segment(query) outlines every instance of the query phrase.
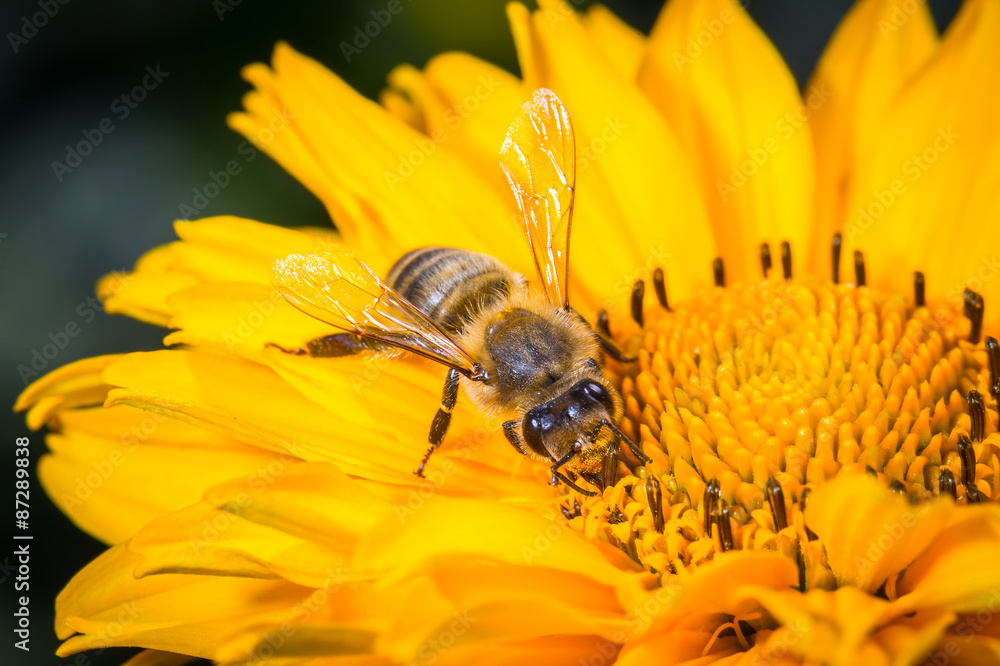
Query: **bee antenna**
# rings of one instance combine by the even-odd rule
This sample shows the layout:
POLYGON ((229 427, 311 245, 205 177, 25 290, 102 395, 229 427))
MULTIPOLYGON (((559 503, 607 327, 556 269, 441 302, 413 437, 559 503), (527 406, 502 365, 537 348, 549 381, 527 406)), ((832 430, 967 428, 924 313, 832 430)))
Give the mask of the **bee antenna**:
POLYGON ((615 436, 626 443, 632 452, 639 460, 643 464, 647 464, 651 462, 651 459, 626 435, 623 432, 607 419, 602 419, 601 423, 607 427, 608 427, 615 436))

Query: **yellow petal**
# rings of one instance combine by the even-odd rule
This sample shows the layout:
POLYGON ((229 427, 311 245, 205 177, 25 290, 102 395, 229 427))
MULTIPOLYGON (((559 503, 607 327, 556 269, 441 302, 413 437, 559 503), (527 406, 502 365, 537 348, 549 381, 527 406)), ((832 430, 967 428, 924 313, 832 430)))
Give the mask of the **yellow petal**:
POLYGON ((635 80, 640 64, 645 54, 645 38, 642 33, 628 25, 603 5, 593 5, 582 16, 583 24, 591 36, 594 45, 626 80, 635 80))
POLYGON ((87 649, 116 646, 138 646, 208 658, 212 657, 219 638, 265 618, 288 618, 297 604, 308 597, 312 590, 285 582, 211 576, 164 575, 135 580, 130 573, 140 558, 120 545, 110 549, 78 573, 56 599, 56 629, 61 639, 69 638, 56 653, 63 657, 87 649))
POLYGON ((560 96, 572 117, 577 143, 577 179, 570 275, 575 275, 573 300, 622 313, 635 279, 647 277, 657 264, 665 269, 671 293, 683 299, 694 294, 696 287, 709 283, 715 246, 707 226, 705 207, 680 146, 661 116, 633 82, 624 78, 593 46, 591 38, 569 6, 554 0, 541 2, 542 9, 531 17, 521 4, 507 6, 524 78, 530 88, 546 86, 560 96))
POLYGON ((752 592, 781 625, 761 648, 760 658, 788 653, 801 657, 808 663, 826 663, 839 666, 850 666, 857 663, 907 664, 914 663, 932 647, 954 619, 954 614, 946 611, 925 611, 906 615, 906 609, 851 586, 846 586, 834 591, 812 590, 805 594, 789 590, 760 589, 752 592))
POLYGON ((258 448, 245 445, 164 416, 124 406, 107 409, 95 408, 63 412, 60 416, 61 433, 48 435, 47 442, 51 453, 39 459, 39 479, 47 494, 80 528, 106 543, 117 543, 132 535, 149 521, 197 501, 206 489, 226 479, 248 475, 268 467, 277 457, 258 448))
POLYGON ((324 201, 347 244, 381 271, 406 250, 428 245, 446 245, 500 254, 507 248, 520 247, 518 231, 497 191, 467 167, 461 157, 447 145, 425 137, 356 92, 328 70, 282 43, 275 48, 272 70, 260 64, 245 68, 244 75, 259 89, 245 98, 246 113, 230 115, 230 125, 272 156, 324 201))
POLYGON ((807 524, 825 544, 829 565, 841 585, 852 585, 868 592, 874 592, 891 575, 907 567, 935 538, 943 526, 952 507, 945 503, 926 503, 920 506, 913 506, 868 475, 842 476, 818 488, 810 495, 805 518, 807 524))
POLYGON ((408 98, 419 116, 419 130, 440 144, 446 144, 475 168, 486 184, 499 188, 498 167, 498 152, 510 123, 529 93, 517 78, 496 66, 464 53, 447 53, 433 57, 422 72, 407 64, 398 67, 389 74, 389 89, 408 98))
POLYGON ((629 575, 609 564, 597 548, 569 529, 530 512, 495 502, 430 496, 422 506, 401 511, 376 529, 373 537, 362 542, 356 553, 356 566, 378 575, 385 585, 425 570, 440 557, 482 558, 509 564, 547 567, 582 574, 607 585, 625 584, 629 575))
POLYGON ((123 355, 106 355, 83 359, 67 364, 42 377, 26 388, 18 398, 14 408, 15 412, 31 408, 26 418, 29 428, 36 430, 42 427, 58 411, 79 406, 99 404, 103 401, 109 387, 101 377, 102 370, 123 355))
POLYGON ((1000 135, 989 100, 1000 99, 1000 70, 995 65, 996 35, 1000 29, 1000 7, 993 1, 968 0, 946 32, 940 47, 898 98, 867 159, 858 164, 856 185, 851 192, 844 224, 845 250, 864 250, 870 284, 912 293, 912 270, 925 271, 928 299, 933 312, 946 302, 961 307, 963 288, 967 286, 983 293, 988 323, 999 321, 998 310, 987 305, 1000 299, 1000 282, 994 279, 999 269, 990 250, 1000 244, 1000 207, 994 194, 1000 178, 1000 135))
POLYGON ((990 564, 1000 558, 1000 507, 993 503, 979 506, 970 506, 954 511, 949 524, 936 535, 934 540, 918 558, 908 567, 897 588, 901 596, 899 603, 913 608, 938 607, 961 612, 974 612, 987 608, 992 612, 1000 609, 1000 572, 990 564))
MULTIPOLYGON (((851 9, 840 23, 817 66, 807 89, 821 89, 830 92, 828 101, 815 110, 810 120, 816 152, 817 184, 812 256, 818 267, 829 266, 831 238, 844 222, 846 200, 853 183, 855 169, 863 163, 885 125, 889 109, 911 78, 927 61, 938 46, 937 31, 926 3, 915 2, 904 7, 894 0, 861 0, 851 9)), ((825 277, 829 274, 820 267, 819 276, 825 277)))
POLYGON ((639 74, 640 84, 676 133, 694 170, 707 205, 712 229, 730 281, 757 280, 760 274, 756 248, 761 241, 769 241, 775 251, 782 240, 791 242, 794 272, 805 270, 809 221, 813 207, 814 173, 811 132, 807 117, 827 100, 826 90, 809 91, 803 102, 793 78, 775 48, 738 3, 732 0, 675 0, 666 4, 651 33, 646 57, 639 74))

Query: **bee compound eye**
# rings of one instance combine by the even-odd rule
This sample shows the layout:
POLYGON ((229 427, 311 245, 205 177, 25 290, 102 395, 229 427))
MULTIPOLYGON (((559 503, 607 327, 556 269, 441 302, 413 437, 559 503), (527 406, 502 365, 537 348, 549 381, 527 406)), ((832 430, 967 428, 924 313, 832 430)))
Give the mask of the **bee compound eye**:
POLYGON ((548 415, 546 406, 542 405, 531 410, 525 414, 522 424, 522 431, 526 445, 534 452, 543 457, 551 457, 544 445, 544 434, 551 420, 548 415))
POLYGON ((614 411, 614 403, 608 391, 598 382, 591 380, 587 380, 584 385, 583 388, 587 396, 604 406, 610 414, 614 411))

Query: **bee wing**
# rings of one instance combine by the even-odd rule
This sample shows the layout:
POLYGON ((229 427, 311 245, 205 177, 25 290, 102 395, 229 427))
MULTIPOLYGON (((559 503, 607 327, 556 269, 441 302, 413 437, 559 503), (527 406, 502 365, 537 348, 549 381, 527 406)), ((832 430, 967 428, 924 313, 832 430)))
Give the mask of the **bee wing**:
POLYGON ((535 91, 509 128, 500 151, 500 167, 508 190, 523 220, 528 241, 533 254, 537 274, 550 303, 568 308, 568 268, 570 231, 575 192, 576 160, 574 132, 568 111, 557 96, 550 90, 542 88, 535 91))
POLYGON ((353 254, 345 253, 332 256, 295 254, 276 261, 273 266, 273 282, 279 293, 290 303, 304 313, 344 331, 373 339, 415 353, 453 368, 474 379, 479 379, 480 367, 449 335, 406 299, 383 282, 369 267, 353 254))

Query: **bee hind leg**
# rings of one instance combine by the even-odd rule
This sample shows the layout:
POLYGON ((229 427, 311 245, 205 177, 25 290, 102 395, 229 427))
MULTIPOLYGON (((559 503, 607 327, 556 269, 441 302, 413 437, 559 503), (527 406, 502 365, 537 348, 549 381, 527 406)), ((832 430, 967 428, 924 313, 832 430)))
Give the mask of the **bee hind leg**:
POLYGON ((445 380, 441 405, 432 422, 428 440, 430 445, 414 475, 422 478, 424 474, 424 469, 430 457, 442 442, 449 428, 452 412, 457 401, 460 375, 456 369, 450 369, 445 380))
POLYGON ((368 351, 375 351, 382 348, 372 342, 353 333, 337 333, 313 339, 307 342, 305 348, 288 349, 275 343, 268 342, 265 346, 276 348, 285 353, 299 356, 306 355, 316 358, 327 358, 349 356, 368 351))

